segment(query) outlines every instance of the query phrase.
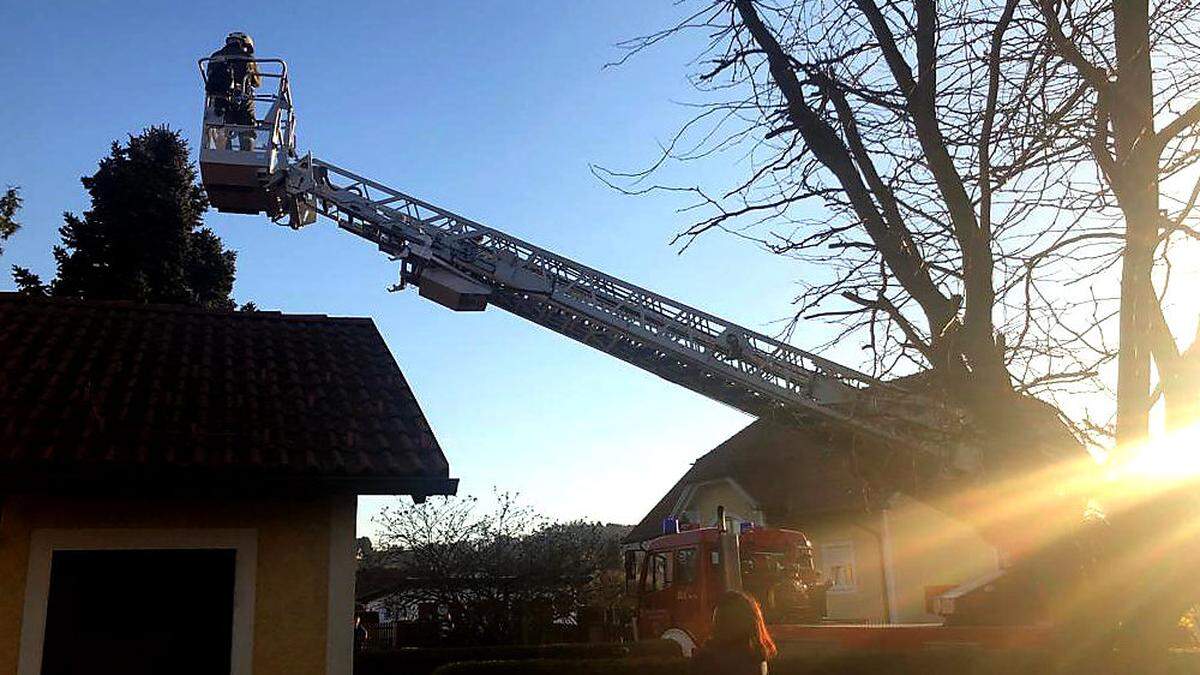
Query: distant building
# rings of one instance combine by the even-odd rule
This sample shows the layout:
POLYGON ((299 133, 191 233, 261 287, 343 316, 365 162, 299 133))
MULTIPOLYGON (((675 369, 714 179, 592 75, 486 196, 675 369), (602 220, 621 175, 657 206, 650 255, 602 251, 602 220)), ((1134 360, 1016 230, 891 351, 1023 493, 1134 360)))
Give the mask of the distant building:
POLYGON ((849 454, 815 431, 804 431, 759 419, 699 459, 659 501, 623 541, 627 549, 660 535, 663 520, 671 516, 696 525, 713 525, 718 504, 724 506, 731 520, 802 530, 813 542, 817 566, 833 584, 828 595, 829 616, 838 620, 872 622, 919 622, 939 619, 929 612, 927 597, 998 570, 997 551, 970 528, 923 503, 900 493, 889 500, 884 509, 868 509, 862 482, 849 467, 849 454))
POLYGON ((214 675, 351 674, 356 496, 360 494, 452 495, 457 482, 406 381, 371 319, 255 313, 226 313, 162 306, 38 299, 0 293, 0 674, 91 673, 214 675))

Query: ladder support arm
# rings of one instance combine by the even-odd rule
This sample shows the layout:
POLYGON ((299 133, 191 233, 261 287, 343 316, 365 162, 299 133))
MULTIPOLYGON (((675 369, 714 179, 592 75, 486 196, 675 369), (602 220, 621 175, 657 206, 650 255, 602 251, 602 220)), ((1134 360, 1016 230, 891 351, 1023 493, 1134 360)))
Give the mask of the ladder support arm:
POLYGON ((931 403, 872 377, 588 267, 309 155, 289 166, 285 179, 293 228, 307 223, 318 213, 335 221, 341 228, 376 244, 380 250, 401 262, 400 286, 417 285, 422 296, 459 311, 478 311, 491 304, 683 386, 757 417, 788 414, 812 421, 822 421, 893 444, 912 447, 924 445, 909 432, 932 431, 931 403))

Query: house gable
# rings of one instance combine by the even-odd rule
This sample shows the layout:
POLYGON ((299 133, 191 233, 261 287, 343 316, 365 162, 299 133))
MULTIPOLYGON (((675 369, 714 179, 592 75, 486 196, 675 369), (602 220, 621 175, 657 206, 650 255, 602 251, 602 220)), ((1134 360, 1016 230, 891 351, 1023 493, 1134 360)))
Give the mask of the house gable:
POLYGON ((725 507, 727 517, 732 523, 748 522, 766 524, 764 512, 756 500, 731 476, 717 479, 690 484, 684 489, 672 510, 672 514, 684 521, 705 526, 716 525, 717 506, 725 507))
POLYGON ((688 492, 713 482, 729 480, 743 492, 761 515, 761 522, 787 522, 802 515, 862 510, 865 505, 862 481, 853 475, 847 464, 847 454, 833 447, 829 438, 816 429, 799 429, 761 419, 749 425, 708 453, 701 456, 622 541, 627 544, 635 544, 660 535, 662 519, 680 515, 679 506, 689 500, 688 492))

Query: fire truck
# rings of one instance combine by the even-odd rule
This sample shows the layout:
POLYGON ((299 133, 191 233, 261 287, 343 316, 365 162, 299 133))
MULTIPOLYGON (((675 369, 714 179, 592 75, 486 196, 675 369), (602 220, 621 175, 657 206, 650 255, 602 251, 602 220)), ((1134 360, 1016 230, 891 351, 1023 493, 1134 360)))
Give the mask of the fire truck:
MULTIPOLYGON (((263 214, 278 223, 298 230, 324 216, 342 229, 373 244, 399 265, 399 279, 393 290, 416 287, 420 296, 456 311, 479 311, 495 306, 748 414, 806 428, 818 427, 853 438, 860 447, 875 448, 881 466, 926 467, 937 476, 969 476, 982 471, 978 448, 964 435, 960 412, 895 382, 884 381, 597 270, 313 156, 297 151, 296 119, 285 61, 254 58, 264 85, 252 90, 244 85, 235 95, 252 98, 259 114, 251 124, 234 124, 222 116, 224 93, 206 92, 199 156, 202 181, 212 207, 226 213, 263 214)), ((725 589, 746 589, 761 600, 779 640, 829 642, 848 647, 920 645, 953 642, 998 645, 1041 639, 1039 629, 959 625, 863 627, 823 625, 825 588, 813 565, 812 546, 801 532, 750 526, 733 532, 720 517, 715 527, 670 531, 647 544, 640 560, 628 563, 629 578, 636 581, 640 607, 639 636, 676 638, 688 651, 706 636, 714 599, 725 589)), ((939 600, 949 623, 974 621, 996 607, 996 588, 1008 588, 999 577, 958 589, 939 600)), ((198 62, 202 79, 211 59, 198 62)))
POLYGON ((716 526, 681 529, 676 519, 664 520, 664 534, 646 543, 641 551, 626 550, 625 568, 627 588, 637 597, 638 606, 633 637, 657 637, 677 641, 687 656, 709 635, 713 609, 720 595, 730 589, 743 590, 757 599, 769 624, 816 624, 825 617, 827 584, 815 568, 812 544, 804 534, 794 530, 759 527, 751 523, 742 523, 735 533, 728 525, 723 508, 718 508, 716 526))
MULTIPOLYGON (((715 526, 682 529, 675 519, 664 520, 662 535, 645 543, 640 550, 625 551, 626 588, 638 603, 633 628, 634 638, 660 638, 676 641, 687 656, 709 636, 716 600, 727 590, 745 591, 759 602, 772 635, 783 651, 809 647, 824 650, 880 650, 903 651, 954 646, 970 646, 993 649, 1024 649, 1048 647, 1054 635, 1050 625, 998 620, 986 604, 981 615, 960 608, 954 623, 890 624, 841 624, 827 620, 826 594, 830 584, 815 567, 812 544, 802 532, 741 523, 736 530, 728 525, 723 507, 718 507, 715 526)), ((994 594, 1004 575, 995 575, 950 591, 942 604, 958 599, 970 606, 979 603, 978 597, 994 594)), ((1029 588, 1000 590, 1006 597, 1030 598, 1029 588)), ((1016 601, 1018 611, 1030 609, 1028 602, 1016 601)))

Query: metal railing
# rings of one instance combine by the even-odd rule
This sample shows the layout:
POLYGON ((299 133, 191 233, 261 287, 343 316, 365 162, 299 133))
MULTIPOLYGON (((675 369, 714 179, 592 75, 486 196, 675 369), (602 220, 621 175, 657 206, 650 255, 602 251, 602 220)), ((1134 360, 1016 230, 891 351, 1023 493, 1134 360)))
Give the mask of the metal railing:
POLYGON ((205 57, 197 62, 205 88, 205 110, 201 150, 250 151, 263 153, 276 151, 284 158, 296 158, 295 116, 285 61, 275 58, 205 57), (247 81, 235 83, 229 92, 208 92, 208 64, 219 61, 251 63, 256 67, 261 83, 257 88, 247 81), (255 111, 252 124, 232 122, 228 117, 239 110, 255 111), (260 116, 256 113, 265 107, 267 111, 260 116), (271 81, 276 82, 273 87, 266 85, 271 81))

